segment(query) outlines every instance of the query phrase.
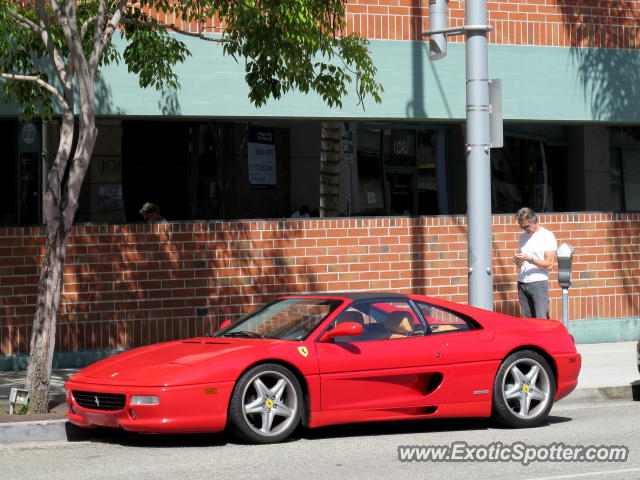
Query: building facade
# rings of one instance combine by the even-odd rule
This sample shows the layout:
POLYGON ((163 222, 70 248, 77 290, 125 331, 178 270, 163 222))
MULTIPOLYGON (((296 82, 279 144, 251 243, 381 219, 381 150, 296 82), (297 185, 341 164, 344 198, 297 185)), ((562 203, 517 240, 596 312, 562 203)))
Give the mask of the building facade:
MULTIPOLYGON (((347 4, 347 33, 356 32, 368 37, 384 91, 381 105, 368 101, 364 109, 350 96, 341 109, 329 109, 315 96, 294 93, 257 109, 248 102, 242 67, 208 42, 186 39, 194 56, 178 69, 183 88, 177 91, 141 90, 124 65, 110 66, 104 72, 97 87, 100 138, 83 192, 78 222, 139 222, 138 208, 147 200, 159 204, 169 220, 192 220, 285 217, 305 203, 315 212, 319 205, 318 181, 321 121, 340 121, 343 127, 340 215, 462 214, 466 213, 464 141, 465 85, 463 37, 451 37, 447 58, 431 64, 421 32, 428 28, 428 0, 356 0, 347 4), (262 130, 275 147, 269 157, 255 155, 255 145, 263 145, 249 138, 262 130), (255 177, 258 167, 270 171, 268 178, 255 177)), ((508 213, 525 204, 539 211, 635 211, 640 209, 640 122, 636 108, 640 95, 635 78, 640 70, 640 54, 636 46, 640 24, 636 2, 507 1, 488 4, 490 76, 502 79, 505 147, 492 150, 493 213, 508 213)), ((7 105, 0 107, 0 138, 7 147, 2 154, 9 173, 1 179, 0 225, 37 224, 40 218, 38 189, 45 170, 41 153, 55 151, 57 124, 19 123, 16 112, 7 105)), ((449 1, 450 26, 464 25, 464 2, 449 1)))
MULTIPOLYGON (((329 238, 354 237, 350 221, 360 222, 375 233, 378 222, 397 222, 407 228, 395 249, 421 250, 426 243, 415 232, 456 244, 464 243, 467 182, 464 151, 465 67, 463 37, 450 37, 448 57, 432 64, 421 31, 428 29, 428 0, 353 0, 347 4, 347 31, 366 35, 384 92, 381 105, 368 101, 363 109, 351 95, 340 109, 329 109, 315 96, 295 93, 259 109, 249 103, 241 66, 207 42, 185 39, 194 56, 177 70, 183 87, 178 91, 141 90, 124 66, 108 66, 97 87, 99 137, 82 193, 76 228, 128 245, 124 252, 108 251, 144 264, 145 268, 106 273, 104 286, 118 303, 109 321, 118 322, 116 313, 135 320, 154 298, 146 296, 147 283, 160 276, 152 290, 170 290, 179 285, 168 270, 163 276, 152 271, 175 268, 173 255, 161 260, 137 257, 167 233, 176 252, 188 252, 203 236, 206 248, 222 249, 226 235, 197 232, 261 230, 262 219, 285 218, 304 204, 317 216, 320 199, 319 179, 322 121, 339 122, 342 128, 338 216, 357 220, 309 220, 300 229, 332 229, 332 222, 348 222, 329 238), (140 225, 139 207, 147 200, 157 204, 170 222, 167 232, 140 225), (445 237, 431 222, 446 222, 445 237)), ((544 214, 554 230, 583 233, 557 236, 577 246, 577 265, 584 259, 607 262, 607 278, 590 271, 578 280, 605 282, 593 287, 627 289, 615 300, 601 290, 586 290, 580 297, 591 306, 572 309, 573 320, 611 319, 605 328, 610 337, 615 319, 627 318, 621 329, 637 333, 637 265, 640 198, 640 69, 640 2, 510 0, 488 3, 490 76, 501 79, 505 147, 491 150, 495 250, 494 263, 499 265, 515 236, 508 225, 513 212, 525 204, 544 214), (575 223, 594 224, 603 231, 584 233, 575 223), (593 303, 603 294, 611 306, 593 303)), ((35 301, 29 287, 39 253, 41 230, 27 226, 41 224, 40 191, 48 161, 57 144, 57 121, 21 123, 10 105, 0 106, 1 155, 5 173, 0 180, 0 281, 3 355, 21 354, 23 342, 5 332, 12 322, 32 312, 35 301), (34 234, 34 240, 17 240, 34 234)), ((425 262, 421 268, 395 269, 389 265, 366 275, 341 265, 367 261, 366 252, 352 252, 348 261, 324 251, 321 270, 294 274, 300 278, 276 288, 258 287, 264 274, 245 267, 242 247, 225 266, 229 285, 252 299, 233 303, 254 305, 279 293, 309 289, 412 289, 466 301, 466 247, 459 246, 454 266, 435 266, 420 253, 397 262, 425 262), (346 274, 327 281, 316 280, 320 274, 346 274)), ((214 323, 212 314, 237 315, 242 310, 217 310, 230 297, 211 281, 188 273, 198 291, 190 292, 165 318, 214 323), (193 314, 193 308, 207 309, 203 315, 193 314)), ((75 293, 69 282, 64 293, 82 300, 65 302, 60 322, 94 322, 97 318, 79 311, 95 299, 107 304, 105 293, 83 280, 75 293)), ((515 313, 513 274, 495 274, 496 310, 515 313)), ((105 268, 92 257, 102 251, 80 241, 80 250, 68 266, 69 274, 105 268)), ((306 265, 303 258, 317 254, 306 250, 297 256, 277 255, 272 268, 306 265)), ((123 348, 143 341, 123 342, 119 333, 107 344, 81 343, 68 349, 123 348)), ((449 1, 449 26, 464 25, 464 2, 449 1)), ((203 265, 186 270, 214 268, 200 248, 177 261, 203 265)), ((293 230, 286 221, 267 220, 285 238, 293 230)), ((318 234, 304 248, 331 248, 318 234)), ((287 251, 294 243, 272 248, 287 251)))

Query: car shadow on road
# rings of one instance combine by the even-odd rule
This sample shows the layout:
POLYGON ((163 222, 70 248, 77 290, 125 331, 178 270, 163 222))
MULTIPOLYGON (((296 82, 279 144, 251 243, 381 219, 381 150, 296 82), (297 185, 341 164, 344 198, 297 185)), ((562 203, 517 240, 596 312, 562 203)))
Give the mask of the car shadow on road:
MULTIPOLYGON (((391 435, 396 434, 425 433, 487 430, 492 429, 512 429, 500 425, 489 418, 444 418, 442 419, 432 419, 409 421, 347 424, 323 427, 315 429, 301 429, 297 432, 300 438, 312 439, 360 436, 391 435)), ((547 425, 567 422, 573 419, 562 416, 549 416, 546 422, 538 428, 543 428, 547 425)))
POLYGON ((86 429, 77 427, 67 422, 66 427, 67 439, 72 442, 85 441, 141 448, 207 447, 224 446, 234 439, 226 433, 154 434, 144 434, 109 428, 102 428, 86 429))
MULTIPOLYGON (((293 442, 303 439, 308 440, 353 437, 419 433, 425 433, 511 429, 502 426, 487 418, 450 418, 446 419, 436 419, 346 424, 323 427, 312 429, 301 427, 284 442, 293 442)), ((111 444, 137 448, 178 448, 220 447, 230 444, 245 443, 239 441, 227 431, 219 433, 181 434, 143 434, 108 428, 82 429, 67 423, 67 435, 69 441, 87 441, 111 444)), ((548 425, 568 422, 572 420, 570 417, 551 415, 544 424, 537 428, 544 428, 548 425)))

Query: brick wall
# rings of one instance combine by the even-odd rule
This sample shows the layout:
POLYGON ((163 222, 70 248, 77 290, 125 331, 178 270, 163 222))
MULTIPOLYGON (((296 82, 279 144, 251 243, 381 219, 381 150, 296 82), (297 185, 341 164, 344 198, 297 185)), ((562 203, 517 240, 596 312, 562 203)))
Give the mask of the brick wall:
MULTIPOLYGON (((75 227, 69 243, 63 295, 57 333, 57 351, 96 350, 130 347, 165 340, 195 336, 214 329, 224 319, 233 319, 280 294, 298 292, 378 290, 421 293, 461 302, 467 302, 467 275, 466 217, 326 219, 82 226, 75 227)), ((640 316, 640 214, 542 214, 541 221, 557 235, 559 242, 568 241, 576 250, 573 286, 570 291, 570 319, 640 316)), ((37 272, 43 249, 42 229, 37 227, 0 228, 0 355, 26 353, 36 301, 37 272)), ((511 216, 495 216, 493 228, 495 310, 517 315, 516 274, 510 260, 517 247, 518 230, 511 216)), ((561 318, 561 295, 554 272, 551 285, 552 317, 561 318)))
MULTIPOLYGON (((496 44, 554 46, 572 46, 608 48, 636 48, 640 43, 640 1, 594 0, 562 0, 558 1, 540 0, 508 0, 504 1, 487 1, 488 22, 494 29, 489 34, 489 43, 496 44)), ((429 28, 428 20, 429 0, 348 0, 347 19, 348 32, 356 32, 370 39, 422 40, 421 32, 429 28)), ((449 26, 462 26, 465 22, 465 2, 452 0, 448 4, 449 26)), ((464 42, 464 35, 449 38, 453 42, 464 42)))
MULTIPOLYGON (((496 44, 606 48, 635 48, 640 46, 640 0, 506 0, 502 1, 487 1, 488 22, 494 29, 489 34, 489 43, 496 44)), ((429 0, 347 0, 347 33, 355 32, 370 39, 422 40, 421 31, 428 29, 429 0)), ((161 21, 192 31, 207 31, 220 32, 220 23, 217 19, 204 26, 183 24, 179 18, 162 16, 161 21)), ((463 26, 465 17, 465 2, 453 0, 448 3, 449 26, 463 26)), ((451 42, 464 42, 464 36, 450 37, 451 42)))

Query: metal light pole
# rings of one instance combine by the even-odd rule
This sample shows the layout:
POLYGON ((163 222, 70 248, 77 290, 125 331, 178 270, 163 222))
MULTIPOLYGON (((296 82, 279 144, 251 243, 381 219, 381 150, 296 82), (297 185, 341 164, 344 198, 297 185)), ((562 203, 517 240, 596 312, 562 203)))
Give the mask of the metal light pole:
POLYGON ((491 238, 491 183, 490 154, 491 142, 487 31, 492 29, 487 24, 486 0, 466 0, 465 26, 461 27, 446 28, 446 0, 430 0, 430 23, 436 28, 422 33, 431 37, 430 47, 433 51, 429 56, 434 60, 442 58, 446 55, 446 36, 465 34, 466 72, 466 142, 468 249, 468 301, 470 305, 493 311, 493 284, 491 263, 492 257, 491 238))
MULTIPOLYGON (((468 289, 469 304, 478 307, 493 310, 493 283, 491 265, 492 256, 491 241, 491 195, 489 94, 487 30, 466 30, 466 94, 467 98, 466 113, 467 196, 469 284, 468 289)), ((486 0, 472 0, 466 2, 466 25, 486 26, 486 0)))

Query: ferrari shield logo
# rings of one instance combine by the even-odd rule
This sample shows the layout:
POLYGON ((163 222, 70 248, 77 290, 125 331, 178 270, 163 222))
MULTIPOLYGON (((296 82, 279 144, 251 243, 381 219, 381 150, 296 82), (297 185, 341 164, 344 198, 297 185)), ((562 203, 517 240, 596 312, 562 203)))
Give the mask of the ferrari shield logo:
POLYGON ((297 347, 299 352, 302 356, 306 358, 308 355, 308 350, 307 348, 303 346, 298 346, 300 347, 297 347))

